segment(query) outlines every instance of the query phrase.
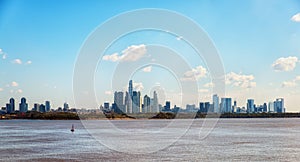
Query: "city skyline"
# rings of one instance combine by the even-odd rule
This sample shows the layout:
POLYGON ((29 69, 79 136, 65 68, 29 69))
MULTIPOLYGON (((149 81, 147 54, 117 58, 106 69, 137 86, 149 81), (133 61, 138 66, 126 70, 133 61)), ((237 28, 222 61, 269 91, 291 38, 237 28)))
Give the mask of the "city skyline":
MULTIPOLYGON (((285 2, 278 0, 256 1, 190 1, 189 3, 168 1, 155 3, 151 2, 141 2, 131 3, 127 1, 123 1, 116 5, 112 2, 106 2, 92 1, 93 5, 84 4, 81 0, 76 3, 64 1, 57 5, 48 0, 41 2, 30 0, 26 2, 1 0, 0 5, 0 79, 0 104, 4 107, 10 97, 20 100, 25 95, 30 108, 34 107, 34 102, 41 103, 49 99, 54 107, 62 107, 61 103, 67 102, 72 107, 76 107, 73 97, 72 77, 77 55, 84 41, 95 28, 112 17, 127 11, 145 8, 157 8, 169 10, 185 15, 197 23, 210 37, 219 52, 225 71, 225 90, 224 98, 232 96, 232 101, 236 100, 238 106, 247 105, 247 100, 252 98, 259 104, 268 103, 278 98, 283 98, 288 112, 300 112, 300 106, 297 100, 300 96, 300 75, 299 71, 300 45, 300 1, 293 0, 285 2), (86 10, 87 12, 78 12, 78 10, 86 10)), ((123 91, 129 88, 123 84, 112 85, 114 71, 121 61, 131 63, 137 61, 142 57, 147 56, 148 48, 151 44, 159 44, 170 48, 178 52, 180 56, 189 63, 191 69, 184 78, 174 78, 170 72, 160 66, 152 65, 146 65, 142 67, 130 78, 136 81, 132 88, 144 94, 153 94, 154 89, 159 94, 163 94, 165 99, 178 106, 183 107, 193 101, 180 102, 181 89, 178 80, 189 83, 195 78, 198 86, 198 101, 206 101, 213 102, 211 97, 213 85, 210 76, 210 72, 204 60, 185 42, 183 37, 172 35, 166 31, 139 31, 127 35, 113 42, 103 55, 95 72, 95 93, 98 103, 113 102, 114 91, 123 91), (133 55, 137 56, 125 61, 124 57, 133 55)), ((84 105, 90 106, 88 101, 84 101, 84 105)))
MULTIPOLYGON (((171 101, 167 100, 159 101, 158 93, 154 90, 153 93, 152 98, 146 94, 143 96, 140 91, 136 91, 133 87, 133 80, 129 80, 128 85, 128 91, 123 92, 121 91, 114 91, 114 97, 113 102, 106 102, 99 104, 99 108, 103 111, 108 112, 112 111, 118 113, 127 113, 131 114, 140 113, 156 113, 164 111, 167 112, 175 112, 182 111, 191 112, 212 113, 259 113, 264 112, 281 113, 285 113, 286 111, 285 103, 283 98, 278 98, 274 101, 265 102, 260 105, 256 103, 254 99, 247 99, 247 102, 245 106, 237 106, 237 101, 235 100, 233 101, 231 97, 223 97, 219 98, 218 94, 214 94, 211 101, 201 101, 197 103, 190 103, 185 105, 185 107, 181 106, 176 106, 176 103, 172 105, 171 101), (199 103, 199 107, 195 106, 199 103), (165 105, 163 106, 163 102, 165 105)), ((25 96, 20 99, 19 109, 17 110, 15 106, 15 98, 10 98, 8 103, 6 103, 6 106, 1 108, 1 111, 7 113, 12 113, 18 111, 22 113, 26 113, 27 111, 31 111, 46 112, 58 110, 59 111, 69 111, 69 104, 64 101, 63 108, 59 107, 51 109, 51 105, 49 100, 45 101, 45 104, 40 104, 35 102, 33 107, 30 109, 27 102, 25 96)), ((88 107, 74 107, 71 109, 82 109, 88 107)), ((99 109, 94 107, 89 109, 99 109)))

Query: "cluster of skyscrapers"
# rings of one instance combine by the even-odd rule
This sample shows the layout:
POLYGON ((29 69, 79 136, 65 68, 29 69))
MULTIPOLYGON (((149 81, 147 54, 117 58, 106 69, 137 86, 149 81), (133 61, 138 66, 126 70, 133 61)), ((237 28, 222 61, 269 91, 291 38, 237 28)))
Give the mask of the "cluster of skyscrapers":
POLYGON ((133 91, 132 86, 132 80, 129 80, 128 92, 125 92, 125 99, 123 92, 115 92, 114 97, 114 101, 111 107, 108 102, 104 103, 104 107, 103 107, 105 111, 113 111, 119 113, 145 113, 168 112, 179 112, 177 111, 186 112, 214 113, 260 113, 264 112, 283 113, 285 112, 284 102, 284 98, 278 98, 274 101, 268 103, 264 103, 261 105, 255 104, 254 99, 247 99, 246 107, 237 107, 237 101, 233 101, 232 98, 225 97, 220 99, 216 93, 212 97, 212 103, 208 102, 200 102, 198 107, 194 104, 187 104, 185 109, 178 107, 174 104, 174 108, 171 108, 171 101, 166 101, 164 106, 158 103, 157 94, 154 90, 153 97, 154 98, 150 98, 147 94, 142 99, 140 91, 133 91))
MULTIPOLYGON (((236 101, 232 102, 232 98, 220 98, 216 93, 212 97, 212 103, 208 102, 200 102, 198 107, 194 104, 187 104, 185 109, 180 108, 175 105, 171 108, 171 101, 166 101, 164 106, 160 105, 158 101, 158 95, 156 91, 153 92, 153 98, 147 95, 141 96, 141 92, 133 90, 133 83, 131 79, 128 86, 128 90, 124 93, 121 91, 116 91, 114 94, 114 101, 110 107, 109 102, 105 102, 103 107, 101 106, 103 111, 112 111, 118 113, 148 113, 169 112, 176 112, 180 111, 185 112, 215 113, 259 113, 264 112, 285 113, 284 100, 283 98, 278 98, 274 101, 260 105, 255 104, 254 99, 247 99, 246 107, 238 107, 236 101)), ((35 103, 31 111, 44 112, 55 111, 51 109, 50 101, 45 101, 45 104, 41 104, 35 103)), ((6 107, 2 107, 1 113, 8 113, 8 114, 16 112, 15 107, 15 98, 10 98, 8 104, 7 102, 6 107)), ((24 113, 28 111, 28 103, 26 102, 26 98, 22 97, 19 106, 19 112, 24 113)), ((63 108, 59 107, 56 111, 62 112, 66 112, 70 110, 68 104, 64 102, 63 108)), ((71 111, 76 111, 76 109, 71 109, 71 111)))
MULTIPOLYGON (((1 109, 7 113, 12 113, 16 111, 15 108, 15 102, 14 98, 10 98, 9 103, 6 104, 6 107, 5 107, 1 109)), ((27 112, 28 110, 28 103, 26 103, 26 98, 22 97, 24 98, 21 98, 21 102, 19 104, 19 112, 27 112)))
MULTIPOLYGON (((10 98, 9 101, 10 102, 6 104, 6 106, 1 108, 1 113, 6 113, 8 114, 18 112, 25 113, 30 110, 28 108, 28 103, 26 102, 26 98, 22 96, 21 101, 19 104, 19 110, 16 110, 15 101, 15 99, 14 98, 10 98)), ((45 101, 45 103, 44 104, 34 103, 34 105, 31 111, 41 112, 42 113, 52 111, 54 111, 53 109, 51 110, 51 108, 50 101, 45 101)), ((64 103, 63 108, 59 107, 56 111, 62 111, 66 112, 69 111, 69 107, 68 103, 64 103)))
MULTIPOLYGON (((221 98, 221 102, 219 102, 219 98, 217 94, 214 94, 212 100, 213 100, 212 104, 206 103, 207 107, 211 108, 211 110, 207 112, 224 113, 253 113, 266 112, 285 113, 284 100, 283 98, 278 98, 274 101, 269 102, 268 106, 267 103, 263 103, 262 105, 257 105, 254 103, 254 99, 247 99, 247 102, 246 107, 239 107, 238 108, 237 103, 235 100, 232 104, 232 98, 221 98)), ((201 102, 200 104, 200 111, 201 109, 201 102)))
POLYGON ((104 103, 104 110, 111 110, 118 113, 148 113, 152 112, 155 113, 159 112, 158 98, 157 95, 156 91, 153 92, 153 98, 149 97, 151 96, 145 95, 142 100, 141 92, 139 91, 134 91, 133 88, 133 83, 130 79, 128 87, 128 91, 125 92, 125 97, 123 92, 119 91, 114 93, 114 101, 111 107, 111 109, 108 102, 104 103))

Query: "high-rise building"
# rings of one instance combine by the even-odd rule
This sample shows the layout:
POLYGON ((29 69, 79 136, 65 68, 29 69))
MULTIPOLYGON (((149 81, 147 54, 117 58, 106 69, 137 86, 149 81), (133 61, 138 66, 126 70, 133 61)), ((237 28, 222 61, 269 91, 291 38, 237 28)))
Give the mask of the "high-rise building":
POLYGON ((254 104, 254 99, 248 99, 247 102, 247 111, 248 113, 252 113, 256 111, 253 110, 255 109, 254 104))
POLYGON ((213 111, 216 113, 220 113, 219 102, 219 98, 217 94, 214 94, 213 97, 213 111))
POLYGON ((232 112, 231 107, 232 109, 232 99, 230 98, 221 98, 221 112, 224 113, 231 113, 232 112))
POLYGON ((109 102, 105 102, 104 104, 104 108, 105 110, 109 110, 109 102))
POLYGON ((203 113, 211 112, 210 109, 210 103, 208 102, 200 102, 199 105, 199 111, 203 113))
POLYGON ((39 111, 39 108, 40 104, 36 103, 34 103, 34 107, 33 107, 32 111, 39 111))
POLYGON ((132 80, 129 81, 128 92, 129 94, 132 99, 133 93, 133 85, 132 80))
POLYGON ((135 113, 140 113, 140 94, 141 96, 140 92, 134 91, 133 90, 132 103, 132 112, 135 113))
POLYGON ((143 104, 144 102, 143 107, 143 113, 147 113, 151 112, 150 109, 150 97, 146 95, 144 97, 143 104))
MULTIPOLYGON (((196 108, 195 104, 187 104, 186 107, 186 111, 189 112, 196 112, 197 111, 196 108)), ((174 108, 176 106, 175 104, 174 108)))
POLYGON ((6 113, 11 114, 9 113, 13 113, 12 112, 11 104, 7 103, 6 106, 6 113))
POLYGON ((130 93, 126 92, 125 97, 125 103, 126 109, 126 113, 132 113, 132 97, 128 94, 130 93))
POLYGON ((19 105, 19 111, 22 112, 27 112, 28 110, 28 104, 26 102, 26 98, 22 97, 24 98, 21 98, 21 103, 19 105))
POLYGON ((205 109, 205 107, 204 102, 200 102, 199 105, 199 111, 202 113, 206 112, 205 109))
POLYGON ((268 111, 267 107, 267 103, 264 103, 263 106, 263 112, 267 112, 268 111))
POLYGON ((65 102, 63 106, 63 111, 66 112, 69 110, 69 106, 68 103, 65 102))
POLYGON ((270 101, 272 102, 269 102, 268 106, 269 110, 267 111, 271 112, 275 112, 274 106, 274 102, 270 101))
POLYGON ((236 112, 237 110, 237 102, 238 101, 234 100, 233 108, 232 109, 232 113, 236 112))
POLYGON ((9 102, 11 106, 11 112, 14 112, 15 110, 15 102, 14 98, 10 98, 9 102))
POLYGON ((124 113, 126 112, 124 104, 123 96, 123 92, 119 91, 121 92, 117 92, 117 90, 114 94, 114 104, 116 104, 116 108, 119 110, 113 110, 116 112, 122 111, 124 113))
POLYGON ((159 112, 158 98, 157 93, 155 90, 153 93, 153 99, 152 112, 157 113, 155 112, 159 112))
POLYGON ((206 102, 204 103, 206 112, 210 112, 210 103, 208 102, 206 102))
POLYGON ((280 113, 284 113, 285 112, 284 103, 284 99, 282 98, 277 98, 275 102, 274 101, 274 106, 275 112, 280 113))
POLYGON ((45 111, 48 112, 49 112, 51 108, 50 101, 45 101, 45 111))
POLYGON ((42 113, 46 112, 46 106, 44 104, 40 104, 42 105, 39 105, 38 111, 42 113))
POLYGON ((163 112, 164 111, 171 111, 171 106, 170 101, 166 101, 164 108, 163 112))

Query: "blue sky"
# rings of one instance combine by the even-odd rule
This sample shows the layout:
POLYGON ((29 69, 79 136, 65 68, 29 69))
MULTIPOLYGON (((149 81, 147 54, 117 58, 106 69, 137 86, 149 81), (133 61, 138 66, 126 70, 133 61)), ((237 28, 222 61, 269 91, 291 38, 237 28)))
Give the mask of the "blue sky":
MULTIPOLYGON (((10 97, 15 97, 18 101, 23 95, 27 98, 31 108, 34 102, 43 102, 50 99, 53 107, 61 106, 65 100, 74 106, 72 84, 74 66, 79 50, 86 39, 98 26, 114 16, 132 10, 146 8, 156 8, 165 9, 177 12, 195 21, 209 36, 214 43, 222 60, 227 78, 226 95, 237 100, 239 106, 244 106, 247 98, 254 98, 257 104, 274 100, 278 97, 284 97, 287 111, 299 111, 300 106, 297 102, 300 96, 300 67, 300 19, 300 2, 296 0, 283 1, 279 0, 251 0, 241 1, 237 0, 177 1, 91 1, 87 2, 78 0, 73 1, 69 0, 28 0, 24 1, 18 0, 0 0, 0 47, 1 51, 0 68, 0 105, 4 106, 10 97)), ((105 55, 111 55, 117 52, 119 57, 125 49, 132 47, 143 47, 140 45, 158 44, 166 46, 176 51, 198 72, 199 100, 211 100, 211 92, 209 72, 205 73, 206 66, 191 48, 177 37, 164 32, 154 31, 143 31, 129 34, 113 42, 111 46, 107 48, 105 55)), ((177 99, 180 87, 170 73, 158 67, 154 66, 145 70, 141 69, 134 74, 133 79, 142 86, 142 94, 150 93, 157 84, 164 89, 167 99, 171 100, 173 104, 182 105, 186 103, 178 103, 177 99)), ((108 59, 101 61, 95 73, 95 87, 98 103, 112 100, 111 78, 118 63, 108 59), (104 82, 102 78, 107 78, 104 82)), ((128 85, 120 85, 121 88, 128 85)))

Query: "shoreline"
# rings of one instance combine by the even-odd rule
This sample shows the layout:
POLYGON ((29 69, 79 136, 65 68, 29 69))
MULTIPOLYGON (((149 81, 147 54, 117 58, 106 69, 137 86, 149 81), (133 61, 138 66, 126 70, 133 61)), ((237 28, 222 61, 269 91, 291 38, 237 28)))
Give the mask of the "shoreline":
POLYGON ((33 112, 28 112, 26 113, 8 114, 0 115, 0 120, 13 120, 18 119, 25 120, 23 119, 34 120, 149 120, 164 119, 168 120, 173 119, 192 119, 221 118, 223 119, 228 118, 232 119, 233 118, 300 118, 300 113, 253 113, 249 114, 245 113, 241 114, 229 113, 225 114, 207 113, 209 114, 199 113, 177 113, 165 112, 146 114, 108 114, 98 113, 82 114, 78 114, 74 112, 49 112, 45 113, 33 112))

